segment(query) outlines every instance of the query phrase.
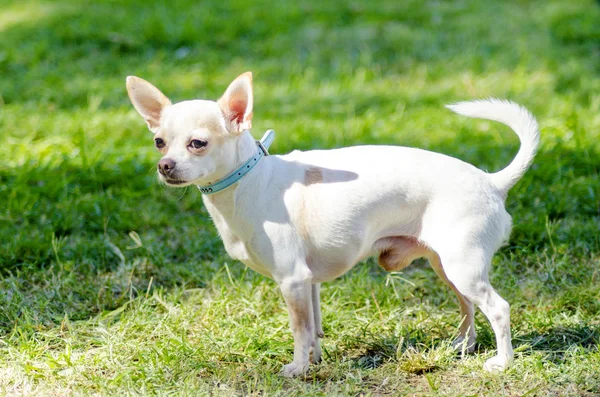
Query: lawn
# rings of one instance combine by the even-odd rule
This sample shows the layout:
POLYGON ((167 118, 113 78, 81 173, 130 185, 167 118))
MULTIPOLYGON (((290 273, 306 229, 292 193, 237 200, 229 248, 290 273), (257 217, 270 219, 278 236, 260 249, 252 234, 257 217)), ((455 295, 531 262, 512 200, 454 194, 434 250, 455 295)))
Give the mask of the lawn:
POLYGON ((79 1, 3 0, 0 6, 0 312, 0 394, 46 396, 81 395, 295 395, 597 396, 600 388, 600 3, 592 1, 416 1, 190 1, 79 1), (233 78, 248 70, 254 71, 254 136, 271 127, 278 133, 272 153, 363 144, 391 144, 419 147, 451 155, 493 172, 512 161, 519 141, 509 129, 494 122, 467 119, 446 111, 443 104, 483 97, 508 98, 529 108, 541 125, 542 147, 527 175, 510 191, 506 205, 515 222, 510 242, 495 256, 491 282, 511 305, 515 365, 502 374, 484 373, 482 363, 496 352, 491 328, 481 313, 476 315, 477 353, 458 358, 450 347, 460 319, 455 298, 425 263, 419 262, 401 273, 386 273, 371 259, 322 288, 324 362, 311 368, 306 378, 284 379, 277 372, 292 358, 293 346, 285 305, 276 284, 228 258, 195 188, 169 189, 158 183, 154 166, 159 158, 149 132, 126 98, 125 77, 132 74, 151 81, 175 101, 194 98, 217 99, 233 78))

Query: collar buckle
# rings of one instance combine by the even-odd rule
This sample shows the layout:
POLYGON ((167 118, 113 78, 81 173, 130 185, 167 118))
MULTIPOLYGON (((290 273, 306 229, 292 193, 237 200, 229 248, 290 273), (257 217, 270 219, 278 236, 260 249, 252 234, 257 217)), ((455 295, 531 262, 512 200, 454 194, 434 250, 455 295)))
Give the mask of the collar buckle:
POLYGON ((265 148, 265 147, 261 141, 256 141, 256 143, 260 151, 261 150, 263 152, 264 156, 268 156, 270 155, 267 148, 265 148))
POLYGON ((262 151, 265 156, 269 156, 268 148, 269 148, 274 139, 275 132, 271 129, 270 129, 265 132, 265 133, 262 138, 258 141, 256 141, 258 148, 262 151))

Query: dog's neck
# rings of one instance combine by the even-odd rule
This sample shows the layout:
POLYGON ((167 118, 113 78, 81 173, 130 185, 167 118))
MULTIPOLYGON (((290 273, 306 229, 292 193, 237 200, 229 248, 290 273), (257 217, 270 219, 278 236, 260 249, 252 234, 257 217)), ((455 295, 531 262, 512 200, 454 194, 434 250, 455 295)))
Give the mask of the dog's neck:
MULTIPOLYGON (((252 136, 249 131, 244 131, 238 140, 233 157, 235 160, 230 170, 226 170, 223 174, 218 176, 213 182, 217 181, 230 173, 245 162, 251 157, 255 155, 258 149, 255 139, 252 136)), ((231 186, 217 193, 209 195, 203 195, 203 201, 210 203, 207 207, 211 213, 213 208, 222 214, 223 216, 228 217, 227 215, 233 213, 234 205, 234 195, 240 183, 236 183, 231 186)), ((243 177, 248 178, 253 177, 249 174, 243 177)))
POLYGON ((245 162, 251 157, 255 155, 258 150, 256 142, 248 129, 242 133, 237 143, 235 158, 235 163, 233 167, 229 172, 231 172, 245 162))
POLYGON ((256 142, 248 130, 245 130, 238 138, 232 153, 226 154, 224 155, 234 160, 227 168, 223 168, 211 175, 211 179, 202 184, 206 186, 216 183, 226 177, 243 164, 251 157, 255 155, 258 149, 256 142))
MULTIPOLYGON (((254 261, 250 249, 252 236, 256 228, 256 213, 248 208, 256 209, 260 204, 261 196, 264 191, 264 185, 269 183, 269 164, 275 156, 270 156, 260 160, 250 171, 234 184, 222 190, 212 194, 203 194, 202 199, 207 210, 229 255, 233 258, 241 261, 260 273, 267 276, 272 277, 268 270, 262 265, 254 261)), ((249 132, 244 132, 237 142, 235 153, 231 153, 235 161, 230 172, 236 169, 257 154, 258 148, 256 142, 249 132)))

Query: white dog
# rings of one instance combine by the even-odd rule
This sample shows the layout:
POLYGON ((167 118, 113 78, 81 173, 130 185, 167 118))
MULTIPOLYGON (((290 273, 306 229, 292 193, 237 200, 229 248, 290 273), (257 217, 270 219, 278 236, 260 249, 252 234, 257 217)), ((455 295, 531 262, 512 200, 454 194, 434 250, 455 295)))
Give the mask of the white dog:
POLYGON ((525 109, 509 102, 494 100, 459 103, 448 107, 459 114, 498 121, 511 127, 521 139, 521 148, 512 163, 499 172, 489 174, 455 158, 419 149, 389 146, 365 146, 303 152, 295 151, 287 155, 262 156, 267 152, 250 134, 253 104, 252 75, 248 72, 237 77, 218 101, 194 100, 174 104, 153 85, 137 77, 129 76, 126 83, 131 102, 154 134, 155 144, 162 156, 158 164, 159 179, 170 186, 200 185, 204 201, 230 256, 278 283, 287 304, 294 341, 294 360, 282 368, 285 377, 306 373, 310 362, 317 363, 321 357, 319 338, 323 337, 319 301, 320 284, 341 276, 363 259, 378 254, 380 266, 390 271, 399 271, 417 258, 426 257, 438 276, 457 294, 463 319, 456 345, 472 350, 475 342, 474 303, 480 308, 490 322, 496 337, 498 353, 483 365, 489 371, 505 369, 513 359, 510 330, 509 306, 491 286, 488 276, 493 254, 509 236, 512 219, 503 206, 508 190, 520 179, 531 163, 539 143, 538 126, 533 116, 525 109))

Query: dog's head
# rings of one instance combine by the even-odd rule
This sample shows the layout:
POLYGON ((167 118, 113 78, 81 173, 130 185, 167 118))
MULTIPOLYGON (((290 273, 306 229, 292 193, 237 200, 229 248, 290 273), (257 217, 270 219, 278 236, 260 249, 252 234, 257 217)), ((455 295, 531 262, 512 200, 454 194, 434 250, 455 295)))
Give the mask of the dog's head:
POLYGON ((135 109, 145 120, 154 137, 155 146, 163 156, 157 165, 160 180, 171 186, 186 186, 192 184, 204 184, 221 178, 234 167, 234 155, 238 139, 243 131, 251 128, 253 100, 252 87, 252 74, 248 72, 236 78, 229 86, 222 97, 218 101, 198 100, 185 101, 174 104, 159 90, 147 81, 133 76, 126 77, 126 85, 129 97, 135 109))

